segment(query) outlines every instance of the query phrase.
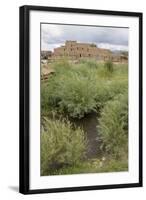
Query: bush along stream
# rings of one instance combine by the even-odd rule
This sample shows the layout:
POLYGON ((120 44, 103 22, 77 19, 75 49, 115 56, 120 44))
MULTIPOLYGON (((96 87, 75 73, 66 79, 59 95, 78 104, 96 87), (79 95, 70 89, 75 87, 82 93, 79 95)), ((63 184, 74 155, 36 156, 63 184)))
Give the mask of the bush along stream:
POLYGON ((41 83, 41 175, 51 175, 68 174, 89 173, 127 171, 128 169, 128 68, 127 64, 114 64, 110 61, 104 64, 98 63, 94 60, 80 60, 80 62, 76 64, 71 63, 65 59, 64 60, 51 64, 55 74, 49 76, 48 80, 41 83))

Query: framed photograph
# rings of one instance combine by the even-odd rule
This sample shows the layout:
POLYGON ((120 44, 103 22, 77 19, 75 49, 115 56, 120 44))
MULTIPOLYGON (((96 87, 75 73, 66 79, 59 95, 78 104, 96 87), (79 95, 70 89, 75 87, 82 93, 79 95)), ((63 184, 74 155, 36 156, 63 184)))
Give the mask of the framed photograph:
POLYGON ((111 11, 67 8, 32 6, 22 6, 20 9, 20 192, 24 194, 90 190, 117 188, 136 187, 142 186, 142 13, 133 12, 111 11))

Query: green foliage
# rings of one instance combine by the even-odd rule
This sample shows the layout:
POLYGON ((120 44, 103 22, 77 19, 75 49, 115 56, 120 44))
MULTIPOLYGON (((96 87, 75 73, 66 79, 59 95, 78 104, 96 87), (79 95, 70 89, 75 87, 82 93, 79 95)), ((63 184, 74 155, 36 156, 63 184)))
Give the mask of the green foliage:
POLYGON ((123 160, 109 159, 104 162, 102 160, 98 159, 89 159, 91 160, 84 161, 79 163, 79 164, 71 166, 64 167, 60 169, 51 171, 51 175, 55 175, 72 174, 90 173, 97 173, 114 172, 127 171, 128 169, 128 164, 127 160, 123 160))
POLYGON ((102 147, 105 152, 113 156, 117 159, 122 157, 126 154, 127 156, 128 152, 128 96, 126 92, 125 94, 121 94, 114 98, 114 100, 107 102, 101 113, 101 118, 100 116, 98 130, 100 134, 102 142, 102 147))
MULTIPOLYGON (((105 105, 106 102, 112 99, 116 95, 124 92, 127 88, 128 82, 127 84, 127 79, 120 79, 119 74, 117 77, 117 71, 112 78, 108 76, 100 77, 101 69, 105 72, 104 65, 96 68, 93 64, 94 67, 85 60, 82 60, 82 62, 78 64, 72 65, 67 62, 69 61, 60 61, 60 65, 54 63, 55 75, 49 78, 47 83, 42 84, 41 100, 42 110, 42 114, 48 113, 45 111, 55 110, 60 113, 64 113, 71 117, 77 118, 81 118, 85 116, 85 114, 96 111, 105 105)), ((128 75, 123 75, 126 76, 128 75)))
POLYGON ((79 63, 74 64, 74 63, 64 58, 63 59, 53 63, 53 68, 55 72, 52 76, 49 76, 48 82, 41 82, 41 110, 42 118, 41 149, 41 175, 62 174, 85 173, 116 171, 124 171, 128 169, 128 108, 128 99, 127 95, 128 87, 128 69, 127 65, 118 64, 117 66, 110 63, 100 64, 93 60, 81 59, 79 63), (95 160, 85 158, 86 151, 88 150, 85 134, 82 130, 71 124, 68 119, 63 119, 63 117, 70 119, 70 117, 79 118, 85 117, 87 113, 91 113, 93 112, 98 112, 98 119, 99 123, 98 130, 101 140, 101 148, 103 155, 107 158, 104 162, 99 159, 98 154, 95 160))
POLYGON ((66 68, 66 69, 70 67, 71 65, 68 59, 64 57, 61 59, 53 62, 53 67, 56 69, 62 68, 66 68))
POLYGON ((60 98, 58 94, 57 95, 57 90, 59 82, 57 80, 55 76, 49 78, 49 82, 47 83, 42 83, 41 86, 41 113, 42 115, 46 115, 51 111, 52 111, 53 108, 57 109, 58 103, 60 100, 60 98))
POLYGON ((105 62, 104 66, 105 70, 109 73, 113 73, 113 69, 114 70, 112 61, 108 60, 110 61, 105 62))
POLYGON ((127 90, 127 81, 125 80, 98 80, 96 84, 96 105, 97 109, 101 109, 107 102, 108 101, 113 99, 116 95, 125 93, 127 90))
POLYGON ((43 114, 47 112, 48 110, 48 101, 49 95, 47 91, 47 85, 46 85, 42 83, 41 86, 41 113, 43 113, 43 114))
POLYGON ((72 69, 68 70, 64 70, 64 68, 60 68, 61 72, 56 71, 56 75, 50 78, 47 83, 42 84, 42 97, 41 95, 42 103, 42 112, 43 114, 45 108, 46 109, 50 110, 51 109, 55 110, 54 109, 61 113, 65 113, 72 117, 76 117, 80 118, 82 117, 87 113, 94 111, 96 107, 96 103, 95 99, 96 95, 96 84, 95 73, 91 72, 93 71, 85 67, 84 70, 84 74, 82 71, 83 69, 80 67, 72 69))
POLYGON ((41 175, 48 175, 50 171, 64 166, 70 166, 75 165, 82 161, 85 157, 86 139, 84 132, 79 128, 73 129, 71 123, 66 119, 67 120, 63 119, 54 120, 56 119, 51 120, 47 118, 45 118, 45 122, 43 124, 41 134, 41 175))
POLYGON ((85 66, 89 68, 93 68, 97 69, 98 68, 98 64, 96 60, 92 59, 80 59, 80 63, 85 65, 84 66, 85 68, 85 66))
POLYGON ((80 77, 75 74, 72 74, 72 76, 68 77, 61 83, 60 94, 61 101, 59 103, 59 107, 62 112, 64 112, 68 113, 68 115, 72 117, 76 117, 80 118, 84 116, 85 114, 90 112, 95 111, 96 106, 96 102, 95 99, 96 95, 95 90, 96 92, 96 86, 93 80, 90 80, 85 77, 80 77))

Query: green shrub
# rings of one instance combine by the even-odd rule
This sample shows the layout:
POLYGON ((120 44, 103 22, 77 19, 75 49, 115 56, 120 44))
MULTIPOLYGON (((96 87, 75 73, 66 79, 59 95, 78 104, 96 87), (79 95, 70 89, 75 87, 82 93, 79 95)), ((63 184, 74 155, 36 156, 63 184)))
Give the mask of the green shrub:
POLYGON ((80 163, 77 165, 71 166, 67 166, 63 168, 57 170, 53 170, 51 171, 51 175, 56 175, 73 174, 90 173, 97 173, 114 172, 127 171, 128 169, 128 164, 127 160, 120 159, 120 160, 115 159, 117 160, 110 158, 112 159, 108 159, 104 161, 100 160, 102 159, 95 158, 93 159, 89 159, 80 163))
POLYGON ((96 103, 95 99, 96 95, 96 85, 94 80, 88 79, 89 78, 79 76, 75 74, 72 74, 72 76, 65 78, 61 84, 60 91, 60 96, 61 100, 59 103, 59 107, 62 112, 64 112, 68 113, 69 116, 74 117, 82 118, 85 114, 96 110, 96 103))
POLYGON ((54 61, 53 63, 53 67, 56 69, 62 68, 66 68, 66 69, 70 67, 71 65, 68 59, 64 57, 62 59, 54 61))
MULTIPOLYGON (((100 77, 100 70, 105 71, 103 64, 99 68, 89 67, 88 62, 84 60, 85 63, 75 64, 69 65, 67 64, 65 68, 60 62, 60 66, 55 68, 56 71, 54 75, 50 77, 47 83, 42 84, 41 101, 42 109, 42 113, 47 113, 47 111, 53 110, 57 111, 62 114, 64 113, 71 117, 78 118, 82 118, 86 114, 91 112, 96 111, 104 106, 106 102, 114 98, 117 94, 121 94, 127 90, 128 84, 127 79, 116 78, 115 75, 110 78, 104 77, 106 78, 100 77)), ((127 77, 127 75, 124 76, 127 77)))
POLYGON ((60 100, 59 93, 58 95, 57 90, 59 82, 57 80, 59 79, 54 76, 52 77, 50 77, 48 83, 41 83, 41 114, 44 115, 48 114, 48 112, 53 111, 51 110, 55 108, 56 111, 58 104, 58 103, 60 100))
POLYGON ((41 112, 42 116, 41 149, 41 173, 42 175, 79 173, 113 171, 127 170, 128 166, 127 160, 128 152, 128 99, 127 95, 128 87, 127 72, 128 74, 127 65, 114 65, 114 73, 103 64, 98 64, 90 61, 84 60, 77 64, 74 64, 64 59, 53 63, 53 67, 55 71, 53 75, 49 77, 48 81, 41 83, 41 112), (77 118, 83 118, 86 113, 99 112, 99 119, 98 134, 100 134, 102 145, 103 155, 108 158, 101 168, 99 163, 100 161, 97 157, 97 162, 90 162, 90 159, 84 160, 87 147, 87 142, 84 134, 82 130, 72 126, 68 120, 60 118, 60 115, 77 118), (43 115, 50 117, 44 120, 43 115), (52 110, 55 114, 53 118, 52 110))
POLYGON ((51 120, 45 118, 45 122, 42 128, 41 135, 41 175, 48 175, 49 171, 60 168, 64 166, 71 166, 76 164, 82 161, 85 157, 86 142, 86 138, 84 132, 79 128, 73 129, 71 124, 68 120, 62 119, 55 120, 55 119, 51 120))
POLYGON ((94 59, 80 59, 80 63, 83 64, 85 64, 83 65, 89 68, 92 68, 95 69, 93 68, 97 69, 98 68, 98 64, 96 60, 94 59))
POLYGON ((109 73, 113 73, 113 69, 114 70, 112 61, 106 61, 104 65, 105 70, 109 73))
POLYGON ((43 83, 41 83, 41 114, 43 114, 48 111, 48 101, 49 95, 47 91, 47 85, 43 83))
POLYGON ((116 96, 119 94, 123 94, 123 93, 127 92, 128 84, 126 80, 119 80, 121 81, 117 80, 116 81, 112 80, 98 80, 96 84, 96 106, 99 110, 100 109, 107 103, 107 101, 111 100, 116 96))
POLYGON ((101 116, 99 120, 98 131, 100 134, 100 135, 102 142, 102 149, 107 153, 115 157, 116 159, 121 157, 127 154, 128 143, 128 100, 127 93, 126 93, 122 95, 121 94, 117 96, 114 100, 107 102, 101 113, 101 116))
POLYGON ((42 109, 42 113, 45 109, 52 110, 50 109, 59 111, 58 112, 67 114, 72 117, 76 117, 80 118, 84 116, 85 114, 96 110, 96 103, 95 99, 96 93, 96 78, 95 73, 90 73, 89 69, 85 69, 83 74, 80 70, 75 69, 66 71, 63 69, 62 73, 58 73, 50 78, 49 79, 47 84, 42 85, 42 93, 41 97, 42 109))
POLYGON ((55 77, 56 75, 57 77, 64 74, 67 75, 68 73, 69 72, 70 72, 72 68, 72 64, 67 58, 63 57, 62 59, 57 60, 52 63, 52 69, 53 69, 55 73, 55 77))

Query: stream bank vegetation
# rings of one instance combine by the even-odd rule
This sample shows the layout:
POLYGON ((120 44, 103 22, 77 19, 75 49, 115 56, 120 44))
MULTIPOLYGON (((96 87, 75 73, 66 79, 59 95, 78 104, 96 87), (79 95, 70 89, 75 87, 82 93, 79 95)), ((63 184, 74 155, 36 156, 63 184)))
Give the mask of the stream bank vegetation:
POLYGON ((51 64, 55 73, 50 75, 47 81, 41 81, 41 175, 52 175, 69 174, 90 173, 107 172, 128 171, 128 68, 127 64, 114 64, 110 61, 103 63, 99 63, 94 60, 87 60, 83 59, 76 63, 72 63, 66 59, 58 61, 51 64))

